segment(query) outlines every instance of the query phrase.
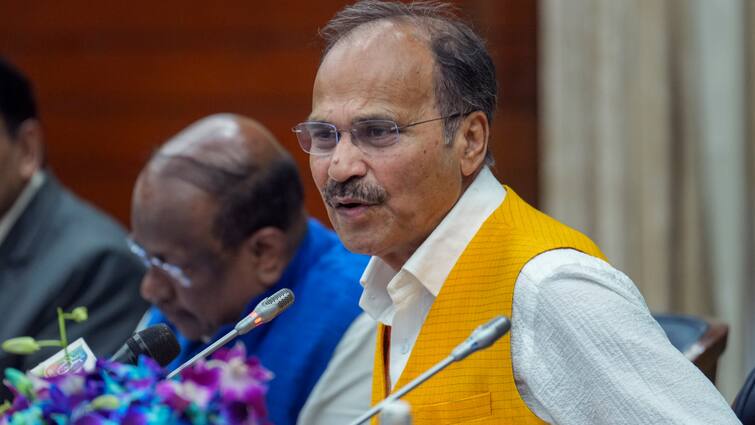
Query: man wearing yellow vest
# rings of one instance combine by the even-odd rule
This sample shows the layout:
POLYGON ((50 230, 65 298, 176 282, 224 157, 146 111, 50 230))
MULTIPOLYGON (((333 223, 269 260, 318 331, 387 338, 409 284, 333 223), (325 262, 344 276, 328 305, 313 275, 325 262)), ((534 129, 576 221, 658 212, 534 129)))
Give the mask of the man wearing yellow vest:
POLYGON ((373 378, 373 402, 377 402, 442 359, 477 326, 502 313, 512 318, 511 334, 489 348, 447 368, 404 398, 411 404, 414 424, 525 424, 545 422, 563 424, 709 424, 738 423, 728 405, 710 382, 668 342, 631 280, 604 261, 602 253, 587 237, 553 220, 524 203, 513 190, 500 184, 489 170, 493 160, 487 148, 497 91, 494 66, 481 38, 453 15, 446 5, 434 3, 407 4, 369 0, 344 8, 321 30, 327 45, 314 83, 312 111, 307 121, 293 127, 301 146, 310 156, 310 167, 336 232, 349 250, 373 256, 362 277, 361 307, 380 322, 373 378))

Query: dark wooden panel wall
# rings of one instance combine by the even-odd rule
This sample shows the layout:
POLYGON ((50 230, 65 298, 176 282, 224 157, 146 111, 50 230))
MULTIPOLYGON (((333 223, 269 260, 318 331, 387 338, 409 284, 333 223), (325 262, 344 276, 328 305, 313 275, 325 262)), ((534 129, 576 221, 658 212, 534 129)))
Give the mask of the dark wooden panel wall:
MULTIPOLYGON (((128 225, 132 184, 145 160, 156 146, 195 120, 215 112, 233 112, 256 118, 267 126, 294 155, 300 165, 307 192, 307 207, 315 216, 327 220, 309 174, 306 156, 299 149, 289 128, 309 113, 312 84, 321 47, 315 33, 347 1, 327 0, 226 1, 216 2, 167 0, 163 1, 97 2, 78 0, 15 1, 1 0, 0 5, 0 52, 26 71, 35 84, 46 135, 49 161, 57 175, 75 191, 128 225)), ((499 108, 493 132, 493 148, 496 155, 498 175, 533 203, 537 198, 537 149, 536 0, 470 0, 457 3, 487 37, 498 67, 501 86, 499 108)))

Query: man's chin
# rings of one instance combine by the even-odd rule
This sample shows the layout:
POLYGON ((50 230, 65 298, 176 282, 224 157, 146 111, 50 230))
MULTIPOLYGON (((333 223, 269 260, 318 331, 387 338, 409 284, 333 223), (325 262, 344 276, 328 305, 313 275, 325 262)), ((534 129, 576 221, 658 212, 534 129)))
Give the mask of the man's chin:
POLYGON ((370 255, 376 255, 377 252, 376 247, 376 235, 373 233, 371 234, 367 232, 337 232, 337 233, 343 244, 350 252, 359 254, 370 255))
POLYGON ((193 341, 203 341, 208 338, 207 336, 208 332, 200 326, 198 325, 196 321, 185 317, 177 317, 168 317, 168 319, 177 329, 184 338, 193 341))

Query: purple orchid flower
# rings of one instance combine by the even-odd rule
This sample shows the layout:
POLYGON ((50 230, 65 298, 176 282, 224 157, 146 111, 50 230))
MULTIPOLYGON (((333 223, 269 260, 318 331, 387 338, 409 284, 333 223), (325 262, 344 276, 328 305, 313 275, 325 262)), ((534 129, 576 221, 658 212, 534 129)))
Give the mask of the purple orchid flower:
POLYGON ((142 356, 136 366, 99 360, 92 372, 75 372, 47 378, 29 376, 17 371, 11 371, 6 382, 15 396, 12 405, 0 415, 0 425, 38 424, 95 425, 152 425, 156 424, 179 425, 230 424, 262 425, 267 417, 266 402, 267 384, 273 377, 256 358, 247 358, 244 346, 240 344, 228 349, 221 349, 208 361, 199 363, 183 371, 177 379, 165 380, 166 373, 151 359, 142 356))

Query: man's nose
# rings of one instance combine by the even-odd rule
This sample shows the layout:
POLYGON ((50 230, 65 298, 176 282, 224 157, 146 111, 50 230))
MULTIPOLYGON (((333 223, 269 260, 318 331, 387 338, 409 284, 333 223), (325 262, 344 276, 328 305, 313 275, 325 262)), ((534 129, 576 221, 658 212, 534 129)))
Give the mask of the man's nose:
POLYGON ((353 177, 361 177, 365 175, 367 171, 367 165, 365 162, 365 155, 353 140, 353 136, 350 132, 344 131, 341 135, 331 155, 328 171, 328 176, 333 180, 339 182, 343 182, 353 177))
POLYGON ((143 298, 153 304, 158 305, 166 302, 174 297, 174 290, 169 278, 159 271, 154 268, 149 268, 142 279, 140 286, 140 293, 143 298))

